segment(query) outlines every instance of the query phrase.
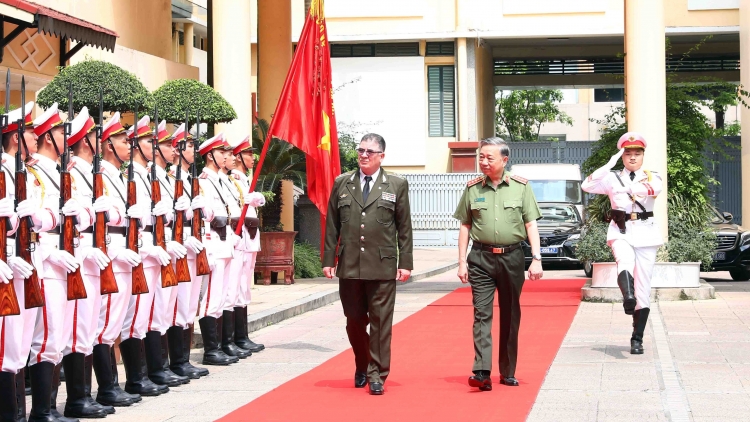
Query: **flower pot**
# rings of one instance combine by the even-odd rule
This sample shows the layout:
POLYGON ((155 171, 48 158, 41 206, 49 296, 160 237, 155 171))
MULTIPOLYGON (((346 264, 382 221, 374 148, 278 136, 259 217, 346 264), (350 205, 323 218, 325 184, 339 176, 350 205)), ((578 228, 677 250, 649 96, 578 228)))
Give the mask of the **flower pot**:
MULTIPOLYGON (((700 286, 700 262, 673 263, 669 262, 664 263, 660 262, 655 264, 654 270, 652 275, 651 284, 651 288, 692 288, 700 286)), ((598 288, 618 288, 617 281, 617 270, 616 263, 612 262, 606 263, 594 263, 593 267, 591 287, 598 288)))
POLYGON ((284 284, 288 285, 294 283, 294 240, 297 232, 261 232, 261 250, 257 256, 255 268, 255 272, 261 273, 261 277, 256 282, 260 282, 265 285, 269 285, 271 281, 271 272, 277 272, 284 271, 284 284))

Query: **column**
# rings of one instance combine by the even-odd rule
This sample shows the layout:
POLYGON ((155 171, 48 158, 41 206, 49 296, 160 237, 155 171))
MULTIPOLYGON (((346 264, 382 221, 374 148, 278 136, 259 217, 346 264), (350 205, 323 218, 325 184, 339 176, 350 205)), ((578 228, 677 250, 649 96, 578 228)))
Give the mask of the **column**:
POLYGON ((628 130, 640 132, 648 142, 643 168, 658 172, 664 180, 664 191, 657 199, 654 212, 659 223, 664 239, 667 240, 668 227, 667 212, 667 158, 666 135, 666 94, 664 0, 625 0, 625 83, 628 130))
POLYGON ((230 123, 220 124, 215 125, 215 133, 223 131, 230 143, 237 143, 250 134, 252 129, 250 76, 251 72, 251 45, 250 41, 251 31, 250 21, 251 11, 251 1, 213 0, 212 5, 213 55, 213 71, 214 87, 232 106, 237 114, 237 119, 230 123))
MULTIPOLYGON (((739 106, 741 111, 741 122, 743 122, 741 132, 741 171, 742 189, 741 194, 742 206, 741 210, 743 219, 746 227, 750 221, 750 109, 743 106, 739 106)), ((744 90, 750 90, 750 0, 741 0, 740 5, 740 52, 741 68, 740 73, 741 84, 744 90)))
POLYGON ((173 27, 172 34, 172 61, 177 62, 179 62, 179 39, 178 28, 177 24, 173 24, 172 29, 173 27))
POLYGON ((184 34, 185 60, 185 64, 192 66, 193 52, 194 24, 190 23, 183 23, 184 34))

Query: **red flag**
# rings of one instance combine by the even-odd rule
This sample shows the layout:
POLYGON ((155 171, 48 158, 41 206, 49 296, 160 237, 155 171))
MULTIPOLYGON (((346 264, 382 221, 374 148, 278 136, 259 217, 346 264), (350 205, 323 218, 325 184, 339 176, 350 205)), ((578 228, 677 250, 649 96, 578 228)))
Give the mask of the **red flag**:
POLYGON ((321 214, 321 232, 324 237, 325 223, 328 200, 336 177, 341 173, 337 132, 333 103, 330 54, 325 17, 323 11, 323 0, 312 0, 308 14, 286 79, 268 131, 267 139, 257 165, 251 186, 253 192, 263 163, 268 146, 272 137, 283 139, 306 153, 307 185, 308 198, 316 205, 321 214))

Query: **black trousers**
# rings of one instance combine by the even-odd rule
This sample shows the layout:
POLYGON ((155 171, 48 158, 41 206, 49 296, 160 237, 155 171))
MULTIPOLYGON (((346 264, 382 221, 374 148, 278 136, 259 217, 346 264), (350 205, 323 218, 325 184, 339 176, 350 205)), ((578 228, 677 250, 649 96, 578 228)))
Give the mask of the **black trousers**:
POLYGON ((356 372, 367 372, 369 382, 385 382, 390 370, 392 327, 396 290, 396 280, 381 281, 350 279, 340 279, 339 284, 341 303, 347 320, 346 329, 350 343, 354 351, 356 372), (368 323, 370 327, 370 334, 366 333, 368 323))
POLYGON ((524 256, 523 249, 519 248, 507 254, 494 254, 488 251, 472 249, 467 258, 469 280, 472 290, 474 313, 473 331, 475 354, 473 371, 483 370, 491 371, 492 363, 492 337, 491 333, 493 316, 494 294, 498 291, 498 297, 500 314, 499 363, 500 374, 505 377, 515 377, 518 348, 518 335, 521 317, 520 296, 524 281, 524 256))

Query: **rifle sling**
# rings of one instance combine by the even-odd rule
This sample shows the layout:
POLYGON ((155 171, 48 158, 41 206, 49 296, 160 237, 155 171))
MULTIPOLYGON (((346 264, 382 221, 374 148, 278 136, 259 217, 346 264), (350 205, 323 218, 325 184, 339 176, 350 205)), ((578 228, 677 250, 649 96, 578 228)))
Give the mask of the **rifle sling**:
POLYGON ((31 167, 42 172, 49 180, 52 184, 58 191, 58 192, 62 192, 61 191, 59 184, 55 182, 53 178, 40 166, 35 165, 31 167))
POLYGON ((106 173, 102 173, 104 177, 106 177, 110 182, 110 183, 115 190, 118 194, 118 196, 122 199, 123 203, 127 205, 127 202, 124 196, 113 182, 111 178, 106 173))
POLYGON ((84 181, 91 191, 93 197, 93 190, 94 192, 93 186, 88 180, 84 174, 83 174, 79 168, 75 167, 73 169, 77 171, 80 174, 84 181))
POLYGON ((4 165, 2 165, 3 171, 7 173, 11 179, 14 185, 15 185, 15 179, 12 172, 4 165))
MULTIPOLYGON (((647 212, 647 211, 643 205, 638 201, 629 193, 628 194, 629 198, 633 201, 633 203, 637 205, 644 213, 647 212)), ((619 182, 624 188, 625 186, 622 180, 617 172, 613 172, 615 176, 619 182)))

